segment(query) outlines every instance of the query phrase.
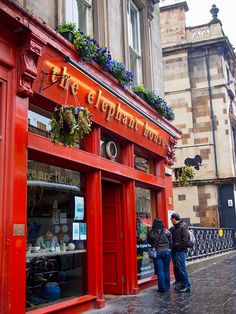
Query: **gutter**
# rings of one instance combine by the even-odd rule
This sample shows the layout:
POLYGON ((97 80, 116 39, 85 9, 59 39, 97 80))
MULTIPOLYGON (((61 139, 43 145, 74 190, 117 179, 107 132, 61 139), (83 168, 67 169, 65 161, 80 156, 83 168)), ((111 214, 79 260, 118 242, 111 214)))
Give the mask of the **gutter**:
POLYGON ((214 114, 213 107, 212 95, 211 86, 211 82, 209 64, 209 52, 207 48, 205 51, 205 58, 207 70, 207 71, 208 91, 210 103, 210 116, 212 131, 213 144, 214 156, 215 168, 215 172, 216 178, 219 178, 218 166, 217 159, 216 147, 215 132, 214 114))

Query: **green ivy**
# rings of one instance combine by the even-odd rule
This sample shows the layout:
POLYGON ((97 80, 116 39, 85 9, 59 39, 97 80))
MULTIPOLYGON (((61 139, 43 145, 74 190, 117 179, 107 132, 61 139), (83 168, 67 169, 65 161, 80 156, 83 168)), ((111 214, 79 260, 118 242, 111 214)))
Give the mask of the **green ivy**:
POLYGON ((189 181, 193 179, 195 175, 193 168, 189 166, 182 166, 184 167, 177 168, 176 167, 174 171, 175 175, 175 178, 178 183, 179 181, 179 185, 187 186, 189 183, 189 181))

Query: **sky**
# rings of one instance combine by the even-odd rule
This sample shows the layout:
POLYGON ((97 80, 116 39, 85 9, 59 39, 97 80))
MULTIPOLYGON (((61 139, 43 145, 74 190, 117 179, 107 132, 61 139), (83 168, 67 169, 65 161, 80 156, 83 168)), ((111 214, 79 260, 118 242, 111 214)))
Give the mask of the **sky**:
POLYGON ((236 26, 236 0, 186 0, 186 1, 190 10, 186 12, 186 26, 195 26, 207 23, 212 19, 212 14, 211 16, 210 10, 213 4, 217 6, 219 10, 218 15, 218 19, 220 19, 222 23, 223 30, 225 34, 229 39, 229 40, 236 50, 236 30, 235 32, 236 26))

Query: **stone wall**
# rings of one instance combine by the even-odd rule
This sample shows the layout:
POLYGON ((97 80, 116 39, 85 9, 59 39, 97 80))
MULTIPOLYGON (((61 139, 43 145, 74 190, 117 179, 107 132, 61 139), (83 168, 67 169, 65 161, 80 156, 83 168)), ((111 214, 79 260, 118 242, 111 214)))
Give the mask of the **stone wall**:
POLYGON ((182 2, 181 4, 176 4, 171 6, 171 8, 167 6, 168 7, 162 7, 161 10, 161 28, 162 42, 163 46, 184 42, 186 41, 185 28, 185 12, 187 8, 186 2, 182 2))
POLYGON ((219 226, 217 186, 216 179, 222 180, 235 176, 235 169, 233 154, 232 126, 229 119, 229 108, 234 106, 234 102, 230 100, 228 88, 235 92, 235 86, 231 87, 234 80, 233 59, 229 62, 229 56, 224 52, 222 40, 224 34, 220 23, 210 23, 199 26, 185 28, 185 2, 161 7, 161 20, 163 49, 165 92, 167 102, 174 108, 175 114, 174 124, 182 131, 182 136, 177 145, 174 168, 184 166, 185 158, 193 158, 197 155, 201 155, 202 163, 198 169, 194 169, 195 175, 192 185, 185 187, 174 187, 174 206, 183 218, 190 219, 191 224, 200 224, 204 226, 219 226), (213 131, 214 130, 216 155, 218 174, 216 167, 214 148, 213 131), (207 64, 209 65, 209 71, 210 83, 208 79, 207 64))
POLYGON ((47 24, 53 28, 57 27, 57 19, 56 21, 57 13, 57 1, 53 0, 36 0, 38 1, 32 0, 25 0, 24 3, 28 11, 32 12, 35 15, 39 17, 47 24))
POLYGON ((213 185, 203 185, 201 186, 175 187, 174 192, 174 198, 175 210, 180 214, 181 218, 186 219, 190 219, 190 224, 197 226, 199 225, 205 227, 214 227, 219 226, 219 220, 217 200, 217 187, 213 185))

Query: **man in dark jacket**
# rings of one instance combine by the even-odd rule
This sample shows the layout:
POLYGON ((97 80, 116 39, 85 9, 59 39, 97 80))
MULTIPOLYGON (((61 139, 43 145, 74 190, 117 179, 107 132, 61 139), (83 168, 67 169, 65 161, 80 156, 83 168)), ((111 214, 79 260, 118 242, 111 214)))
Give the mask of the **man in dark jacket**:
POLYGON ((190 288, 191 286, 189 281, 188 274, 186 267, 186 259, 187 251, 189 236, 188 231, 188 227, 186 223, 180 220, 180 215, 174 212, 171 216, 171 220, 173 225, 170 229, 172 236, 172 259, 174 271, 175 279, 175 289, 182 293, 186 292, 190 292, 190 288))

